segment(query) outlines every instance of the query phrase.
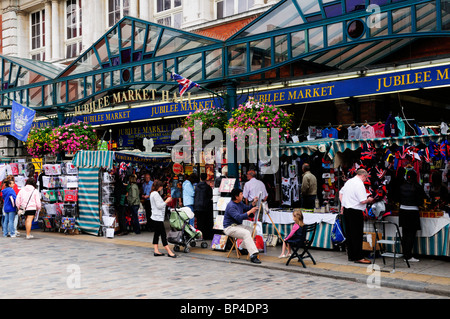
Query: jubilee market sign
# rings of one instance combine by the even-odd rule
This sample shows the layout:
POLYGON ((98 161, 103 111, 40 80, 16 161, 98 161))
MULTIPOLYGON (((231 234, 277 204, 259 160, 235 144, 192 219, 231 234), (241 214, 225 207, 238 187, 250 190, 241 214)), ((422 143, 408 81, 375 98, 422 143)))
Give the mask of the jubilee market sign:
MULTIPOLYGON (((314 102, 367 95, 383 94, 437 86, 450 85, 450 65, 420 68, 403 71, 362 77, 313 85, 306 85, 276 90, 269 90, 253 94, 256 100, 277 105, 314 102)), ((156 91, 139 89, 121 92, 98 99, 90 103, 79 106, 75 111, 75 119, 95 125, 101 125, 157 118, 164 118, 174 116, 184 116, 199 109, 207 109, 213 106, 219 107, 225 104, 220 98, 212 98, 192 100, 189 94, 187 100, 179 101, 176 94, 170 102, 169 92, 162 92, 162 103, 149 106, 138 107, 113 111, 97 112, 104 108, 119 104, 151 101, 156 102, 156 91)), ((9 125, 0 126, 0 135, 9 134, 9 125)), ((238 99, 238 104, 242 103, 249 97, 244 94, 238 99)))

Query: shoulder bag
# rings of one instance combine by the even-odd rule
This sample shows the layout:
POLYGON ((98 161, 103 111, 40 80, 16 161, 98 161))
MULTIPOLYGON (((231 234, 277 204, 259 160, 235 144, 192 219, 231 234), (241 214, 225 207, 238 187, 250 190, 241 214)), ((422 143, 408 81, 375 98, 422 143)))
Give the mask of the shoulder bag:
POLYGON ((26 208, 20 208, 18 211, 18 215, 20 215, 20 216, 24 214, 31 198, 34 193, 35 190, 33 190, 32 194, 30 196, 26 206, 24 207, 26 208))

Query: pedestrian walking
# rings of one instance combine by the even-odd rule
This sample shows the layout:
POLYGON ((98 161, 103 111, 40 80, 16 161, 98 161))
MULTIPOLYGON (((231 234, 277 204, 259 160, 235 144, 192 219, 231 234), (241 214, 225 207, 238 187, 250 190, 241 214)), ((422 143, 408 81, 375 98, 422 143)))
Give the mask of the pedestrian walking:
MULTIPOLYGON (((190 208, 193 213, 194 211, 194 203, 195 191, 194 186, 193 186, 196 181, 197 177, 195 174, 191 174, 184 182, 183 181, 182 188, 183 206, 189 207, 190 208)), ((194 226, 194 218, 193 218, 189 220, 190 225, 194 226)))
POLYGON ((15 229, 14 225, 14 221, 16 213, 16 207, 15 202, 16 198, 16 194, 13 188, 14 184, 15 184, 14 180, 8 180, 4 182, 5 188, 1 191, 4 202, 3 209, 4 216, 4 220, 2 228, 3 228, 3 237, 7 237, 8 235, 12 238, 16 237, 15 229))
POLYGON ((33 220, 37 220, 38 215, 40 211, 41 207, 40 195, 36 188, 36 182, 34 178, 29 178, 26 182, 26 186, 20 190, 16 198, 16 207, 24 212, 23 214, 26 218, 25 222, 26 232, 26 239, 30 239, 34 237, 31 233, 31 229, 33 220))
POLYGON ((173 200, 170 196, 165 200, 161 197, 160 192, 162 192, 164 185, 161 181, 155 180, 153 183, 150 195, 150 201, 152 209, 152 214, 151 219, 153 220, 155 229, 153 240, 154 250, 154 256, 164 256, 164 254, 160 252, 158 247, 159 237, 161 237, 162 244, 166 251, 169 257, 175 258, 178 256, 173 253, 168 245, 166 233, 164 223, 166 207, 167 204, 173 200))

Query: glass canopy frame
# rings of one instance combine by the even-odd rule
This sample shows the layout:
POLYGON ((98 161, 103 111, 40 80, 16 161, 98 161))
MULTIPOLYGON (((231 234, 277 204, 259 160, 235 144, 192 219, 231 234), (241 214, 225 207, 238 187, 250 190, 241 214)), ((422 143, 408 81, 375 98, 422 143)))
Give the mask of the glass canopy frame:
POLYGON ((166 70, 171 70, 204 86, 234 80, 248 79, 299 61, 303 61, 320 65, 332 70, 348 70, 360 68, 373 64, 420 37, 450 37, 450 0, 418 1, 376 0, 283 0, 227 40, 221 41, 130 17, 123 18, 71 64, 63 69, 60 65, 10 57, 2 56, 2 84, 1 88, 2 108, 11 107, 11 99, 40 111, 70 113, 76 106, 118 90, 137 89, 150 89, 174 91, 178 88, 166 70))

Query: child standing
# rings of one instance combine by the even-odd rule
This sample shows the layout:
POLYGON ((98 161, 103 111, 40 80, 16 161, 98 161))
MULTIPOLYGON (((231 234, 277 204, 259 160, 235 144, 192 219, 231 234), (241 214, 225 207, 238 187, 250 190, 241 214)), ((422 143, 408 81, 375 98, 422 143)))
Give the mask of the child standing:
POLYGON ((293 214, 294 225, 290 233, 283 241, 282 252, 280 256, 277 258, 285 258, 290 256, 291 252, 290 247, 288 242, 300 228, 304 226, 303 219, 303 215, 301 211, 301 209, 294 209, 293 214), (285 254, 286 248, 287 250, 287 254, 285 254))

